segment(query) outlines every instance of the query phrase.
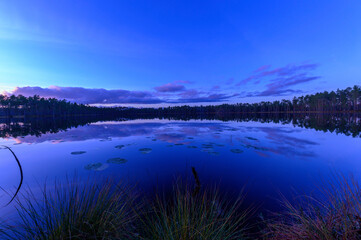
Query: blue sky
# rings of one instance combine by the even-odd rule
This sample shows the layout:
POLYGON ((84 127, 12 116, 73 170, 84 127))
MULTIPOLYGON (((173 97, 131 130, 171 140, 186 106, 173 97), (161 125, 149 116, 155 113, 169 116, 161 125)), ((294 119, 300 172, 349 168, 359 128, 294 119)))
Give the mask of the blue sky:
POLYGON ((298 1, 294 0, 274 1, 139 1, 135 0, 129 1, 22 1, 0 1, 0 92, 28 95, 38 94, 47 97, 57 97, 90 104, 118 104, 144 106, 155 106, 159 105, 249 102, 280 99, 326 90, 334 90, 361 83, 361 2, 357 0, 343 1, 298 1))

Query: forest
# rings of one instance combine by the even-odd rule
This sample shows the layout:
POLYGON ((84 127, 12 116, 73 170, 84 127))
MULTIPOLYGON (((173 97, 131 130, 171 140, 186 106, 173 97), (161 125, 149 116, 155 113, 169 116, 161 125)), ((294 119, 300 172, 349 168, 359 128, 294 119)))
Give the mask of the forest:
POLYGON ((78 115, 107 115, 116 117, 133 118, 168 118, 176 116, 190 118, 219 118, 223 116, 232 115, 236 118, 243 114, 256 113, 334 113, 361 112, 361 87, 356 85, 342 90, 328 92, 326 91, 299 97, 295 97, 291 100, 284 99, 271 102, 267 101, 263 101, 258 103, 244 103, 198 106, 174 106, 155 108, 140 108, 118 107, 98 107, 74 103, 64 100, 60 100, 53 98, 42 98, 36 95, 28 97, 11 95, 12 96, 0 95, 0 117, 11 118, 44 117, 62 117, 78 115))
POLYGON ((217 105, 197 106, 191 107, 186 105, 161 108, 143 108, 139 109, 133 108, 122 108, 123 116, 139 116, 145 115, 157 117, 167 117, 177 115, 185 115, 189 117, 218 117, 229 115, 233 115, 237 116, 248 113, 329 113, 352 112, 357 112, 361 111, 361 87, 355 85, 353 88, 349 87, 343 90, 340 90, 328 92, 327 91, 299 97, 295 97, 291 100, 284 99, 280 101, 267 102, 263 101, 258 103, 248 103, 226 104, 217 105))
POLYGON ((43 98, 36 95, 28 97, 25 97, 21 95, 16 96, 14 95, 8 96, 4 95, 0 95, 0 117, 13 118, 43 117, 64 117, 78 115, 108 115, 114 113, 114 109, 108 108, 101 108, 82 104, 72 103, 68 101, 64 100, 59 100, 55 98, 43 98))

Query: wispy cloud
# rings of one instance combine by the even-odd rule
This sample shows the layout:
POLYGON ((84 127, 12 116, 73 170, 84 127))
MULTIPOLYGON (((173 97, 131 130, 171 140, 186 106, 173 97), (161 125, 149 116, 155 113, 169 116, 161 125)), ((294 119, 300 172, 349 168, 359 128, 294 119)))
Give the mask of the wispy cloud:
POLYGON ((161 93, 172 92, 177 92, 185 90, 185 87, 186 86, 175 83, 169 83, 153 88, 158 92, 163 92, 161 93))
POLYGON ((38 95, 42 97, 51 98, 51 97, 55 98, 64 99, 75 102, 87 104, 108 104, 121 103, 150 104, 161 103, 164 101, 155 97, 151 92, 143 91, 135 91, 121 90, 91 89, 87 88, 75 87, 64 87, 52 86, 48 88, 34 87, 18 87, 13 90, 10 94, 27 96, 38 95))
POLYGON ((318 64, 309 64, 291 65, 291 64, 284 67, 270 69, 271 65, 265 65, 261 67, 254 71, 254 74, 244 79, 236 84, 236 86, 241 86, 250 83, 256 84, 265 83, 266 90, 260 91, 250 92, 245 95, 246 97, 265 96, 281 96, 285 95, 299 93, 303 91, 290 88, 293 86, 317 80, 321 76, 314 76, 310 73, 317 68, 318 64))
POLYGON ((178 93, 173 93, 179 91, 172 88, 170 92, 175 94, 161 96, 157 92, 145 91, 132 91, 119 89, 115 90, 85 88, 77 87, 67 87, 51 86, 47 88, 37 87, 38 86, 32 87, 28 86, 26 87, 17 87, 12 91, 6 92, 7 96, 12 94, 17 95, 31 96, 36 95, 47 98, 52 98, 65 99, 72 102, 87 104, 140 104, 181 103, 213 102, 223 102, 237 95, 231 94, 208 92, 199 91, 194 89, 183 90, 178 93))

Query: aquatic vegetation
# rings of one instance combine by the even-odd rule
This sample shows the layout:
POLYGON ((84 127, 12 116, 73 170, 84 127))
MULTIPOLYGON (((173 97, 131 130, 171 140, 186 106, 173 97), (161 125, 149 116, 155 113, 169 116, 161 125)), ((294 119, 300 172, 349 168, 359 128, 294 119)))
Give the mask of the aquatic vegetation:
POLYGON ((112 141, 112 138, 106 138, 104 139, 98 140, 102 142, 107 141, 112 141))
POLYGON ((126 163, 127 161, 126 159, 122 158, 111 158, 107 160, 107 163, 120 164, 126 163))
POLYGON ((195 149, 199 147, 196 146, 191 145, 187 146, 187 148, 195 149))
POLYGON ((257 150, 264 151, 268 151, 268 149, 267 148, 255 146, 249 144, 247 145, 242 145, 247 148, 251 148, 257 150))
POLYGON ((192 137, 187 137, 187 139, 195 139, 192 137))
POLYGON ((15 198, 19 192, 22 186, 23 180, 24 179, 23 174, 22 166, 18 158, 14 152, 10 147, 3 145, 2 145, 0 149, 6 149, 10 151, 18 165, 20 174, 20 180, 19 184, 15 193, 11 199, 6 205, 6 206, 10 204, 15 198))
POLYGON ((202 151, 200 152, 204 152, 208 153, 214 150, 213 148, 204 148, 200 150, 202 151))
POLYGON ((138 150, 143 154, 147 154, 151 152, 153 150, 150 148, 142 148, 138 150))
POLYGON ((115 148, 120 149, 124 148, 126 146, 124 145, 118 145, 116 146, 115 147, 115 148))
POLYGON ((69 181, 64 184, 55 183, 55 188, 48 188, 45 184, 40 198, 29 190, 23 196, 22 200, 17 200, 17 220, 14 224, 6 223, 1 223, 0 238, 4 239, 22 240, 69 239, 139 239, 136 235, 135 226, 136 212, 140 206, 137 202, 137 198, 133 191, 132 187, 121 184, 115 184, 111 181, 107 180, 100 183, 89 181, 85 183, 80 183, 75 180, 69 181))
POLYGON ((166 145, 166 147, 173 147, 173 145, 166 145))
POLYGON ((238 240, 245 239, 245 235, 246 221, 250 211, 242 209, 242 197, 232 203, 228 202, 225 198, 218 193, 217 189, 202 189, 195 187, 198 191, 193 191, 193 187, 189 185, 184 185, 179 183, 174 186, 171 196, 166 196, 157 195, 155 199, 151 204, 151 210, 145 213, 141 218, 143 224, 142 231, 140 235, 149 240, 157 239, 164 240, 200 240, 204 239, 221 240, 238 240))
POLYGON ((250 136, 246 137, 247 139, 257 141, 259 140, 257 138, 249 137, 250 136))
POLYGON ((86 151, 75 151, 70 153, 73 155, 80 155, 86 153, 86 151))
POLYGON ((219 155, 219 152, 212 151, 208 151, 209 154, 212 155, 219 155))
POLYGON ((87 165, 83 168, 86 170, 89 170, 100 171, 104 170, 109 167, 108 166, 107 164, 97 163, 92 163, 87 165))
POLYGON ((209 149, 214 147, 215 146, 211 143, 207 144, 202 144, 202 148, 209 148, 209 149))
POLYGON ((268 229, 266 236, 267 239, 361 239, 361 203, 360 199, 361 193, 361 189, 359 185, 352 176, 348 178, 342 175, 337 174, 328 182, 324 182, 319 188, 322 196, 308 196, 298 197, 296 203, 292 203, 283 197, 284 212, 274 214, 275 218, 269 221, 267 225, 268 229))
POLYGON ((239 149, 230 149, 231 152, 234 153, 238 154, 243 153, 243 150, 239 149))
POLYGON ((152 139, 152 141, 157 141, 157 139, 152 139))

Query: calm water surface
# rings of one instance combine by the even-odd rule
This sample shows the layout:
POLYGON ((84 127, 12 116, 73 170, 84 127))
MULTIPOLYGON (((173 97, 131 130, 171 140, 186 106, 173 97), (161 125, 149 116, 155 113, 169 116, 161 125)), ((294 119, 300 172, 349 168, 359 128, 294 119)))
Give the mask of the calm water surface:
MULTIPOLYGON (((262 209, 274 210, 278 208, 279 191, 289 197, 293 190, 304 193, 315 191, 319 176, 327 176, 330 172, 335 170, 347 173, 352 173, 359 179, 361 175, 361 138, 297 127, 287 124, 206 120, 177 121, 167 120, 134 120, 130 121, 116 121, 98 122, 83 126, 75 127, 55 133, 48 133, 37 136, 26 136, 1 138, 0 144, 10 146, 21 161, 24 173, 24 184, 21 190, 23 193, 29 186, 36 194, 45 181, 52 183, 54 179, 61 180, 76 173, 82 177, 92 176, 96 178, 111 177, 132 183, 137 183, 139 189, 146 193, 151 192, 158 186, 168 188, 177 176, 192 177, 192 166, 196 169, 202 185, 218 184, 221 190, 229 193, 238 194, 244 186, 247 193, 248 202, 256 203, 262 209)), ((19 170, 10 152, 3 149, 0 152, 0 187, 9 192, 14 192, 19 181, 19 170)), ((4 205, 12 198, 2 191, 0 197, 0 206, 4 205)), ((9 206, 0 209, 1 215, 13 213, 13 203, 9 206)))

